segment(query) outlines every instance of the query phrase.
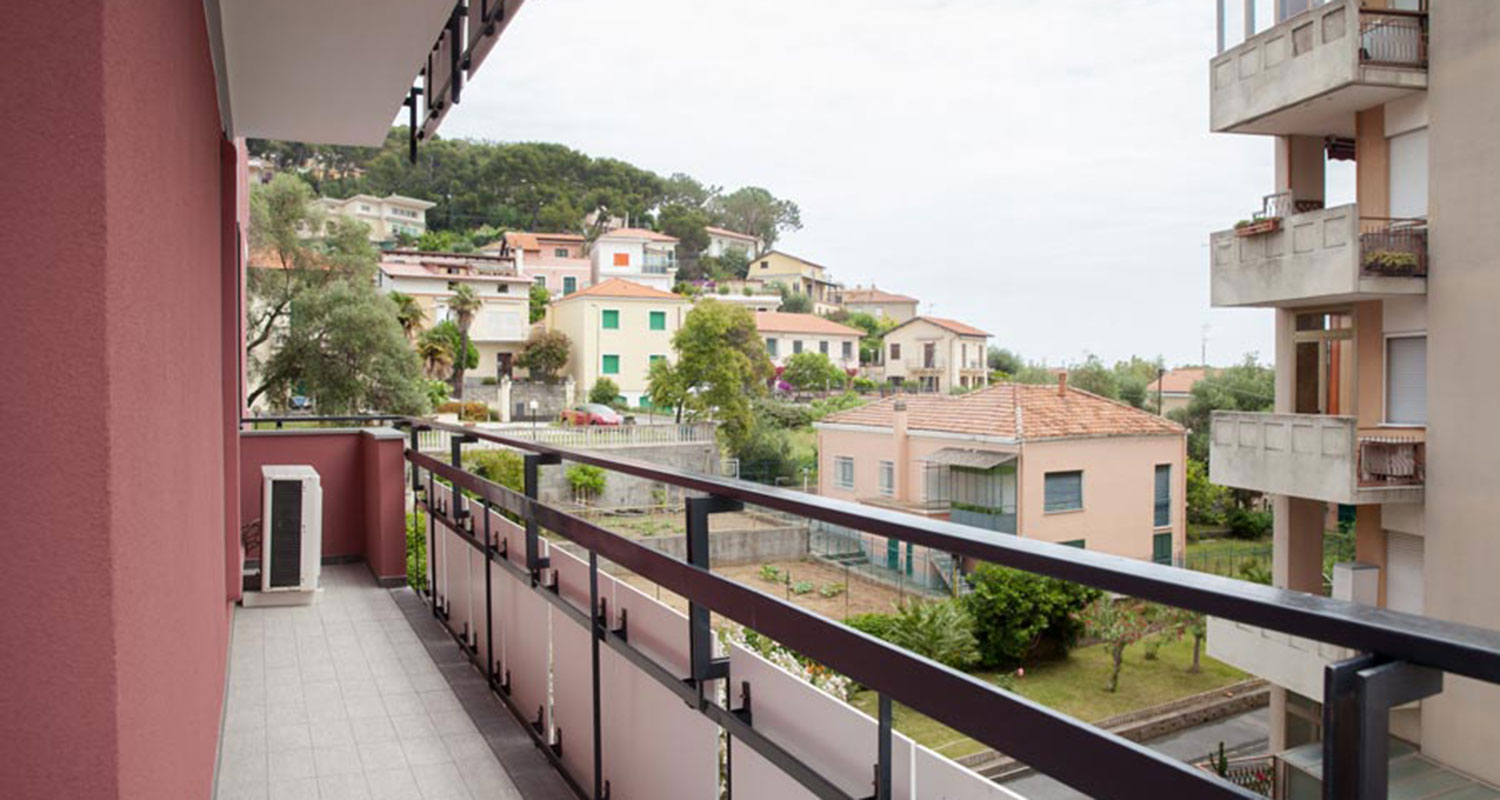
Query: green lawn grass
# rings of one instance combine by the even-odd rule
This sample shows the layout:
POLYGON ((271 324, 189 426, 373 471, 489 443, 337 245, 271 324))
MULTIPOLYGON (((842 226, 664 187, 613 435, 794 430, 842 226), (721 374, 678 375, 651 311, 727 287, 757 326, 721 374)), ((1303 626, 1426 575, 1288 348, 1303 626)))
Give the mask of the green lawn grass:
MULTIPOLYGON (((1143 646, 1139 643, 1127 648, 1117 693, 1105 692, 1110 667, 1109 656, 1102 644, 1072 650, 1068 658, 1027 668, 1024 676, 1015 682, 1014 690, 1029 699, 1082 720, 1091 722, 1222 687, 1246 679, 1249 675, 1204 655, 1201 660, 1202 670, 1196 674, 1186 672, 1192 657, 1192 639, 1185 638, 1162 645, 1156 660, 1145 660, 1143 646)), ((897 730, 952 759, 986 749, 983 744, 899 704, 893 708, 893 721, 897 730)), ((850 702, 867 713, 875 716, 878 697, 874 691, 861 691, 850 702)), ((982 673, 975 677, 993 681, 995 675, 982 673)))

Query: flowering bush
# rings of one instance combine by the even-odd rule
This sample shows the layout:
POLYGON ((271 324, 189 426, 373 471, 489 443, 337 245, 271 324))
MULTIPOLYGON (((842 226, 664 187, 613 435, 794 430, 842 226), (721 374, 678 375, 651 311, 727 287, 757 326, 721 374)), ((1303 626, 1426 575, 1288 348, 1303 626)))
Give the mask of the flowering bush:
POLYGON ((737 625, 727 625, 719 630, 718 637, 722 646, 737 645, 757 654, 779 667, 819 689, 847 703, 854 685, 848 677, 799 655, 770 639, 756 632, 737 625))

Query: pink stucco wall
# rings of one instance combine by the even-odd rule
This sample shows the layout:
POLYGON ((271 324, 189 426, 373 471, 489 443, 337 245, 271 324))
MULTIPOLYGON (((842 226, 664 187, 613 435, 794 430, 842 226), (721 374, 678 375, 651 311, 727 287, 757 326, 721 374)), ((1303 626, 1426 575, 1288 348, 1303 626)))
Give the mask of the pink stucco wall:
MULTIPOLYGON (((1019 535, 1054 542, 1084 539, 1088 549, 1147 560, 1152 557, 1152 535, 1168 530, 1153 528, 1155 464, 1173 465, 1172 525, 1174 553, 1181 553, 1185 543, 1185 437, 1177 436, 1110 437, 1029 442, 1020 446, 1017 495, 1019 535), (1077 469, 1084 470, 1084 510, 1076 512, 1044 513, 1044 473, 1077 469)), ((897 500, 914 502, 924 499, 923 462, 931 453, 946 447, 965 447, 1015 453, 1017 445, 932 437, 914 431, 909 438, 909 455, 902 470, 895 436, 887 431, 831 429, 819 430, 819 491, 826 496, 862 502, 879 496, 879 462, 888 460, 897 463, 897 500), (836 457, 849 455, 855 463, 854 490, 839 489, 834 483, 836 457)))
POLYGON ((6 254, 6 315, 0 315, 0 369, 7 378, 0 392, 5 555, 0 567, 0 796, 8 798, 103 797, 209 797, 222 701, 227 640, 225 449, 221 217, 223 152, 202 5, 198 0, 157 0, 81 7, 66 20, 66 58, 58 51, 58 21, 56 4, 22 0, 7 4, 0 49, 2 95, 25 112, 0 116, 6 178, 0 185, 0 247, 6 254))
POLYGON ((309 465, 318 472, 323 493, 323 554, 325 558, 353 557, 366 559, 377 577, 393 578, 405 575, 403 467, 403 441, 398 433, 384 429, 333 429, 326 431, 297 430, 242 432, 240 501, 241 517, 248 522, 263 517, 263 465, 309 465))

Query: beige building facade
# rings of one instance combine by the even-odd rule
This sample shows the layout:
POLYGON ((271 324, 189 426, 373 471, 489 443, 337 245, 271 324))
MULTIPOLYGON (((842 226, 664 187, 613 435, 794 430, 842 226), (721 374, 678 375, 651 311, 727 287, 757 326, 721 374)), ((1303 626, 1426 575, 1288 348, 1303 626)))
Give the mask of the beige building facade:
POLYGON ((804 352, 817 352, 828 356, 834 365, 849 372, 859 368, 859 341, 864 331, 843 325, 813 314, 790 313, 768 310, 755 312, 757 329, 764 339, 768 356, 776 367, 783 367, 791 356, 804 352))
POLYGON ((811 300, 813 313, 826 314, 842 308, 842 287, 833 280, 827 267, 778 250, 772 250, 758 256, 750 263, 747 278, 764 286, 783 286, 791 292, 806 295, 811 300))
POLYGON ((330 213, 357 219, 369 225, 371 241, 386 242, 397 240, 398 235, 421 236, 427 229, 425 214, 427 210, 435 206, 432 202, 392 194, 383 198, 365 194, 357 194, 346 199, 328 198, 319 198, 318 202, 330 213))
POLYGON ((883 380, 892 383, 914 382, 922 392, 948 393, 956 389, 972 389, 988 385, 987 352, 988 333, 973 326, 949 319, 920 315, 888 331, 883 341, 883 364, 880 370, 883 380))
POLYGON ((564 373, 574 378, 581 397, 586 395, 600 378, 607 378, 618 386, 618 399, 632 407, 642 406, 647 389, 650 364, 657 359, 676 360, 671 341, 691 307, 690 301, 679 295, 617 278, 613 278, 562 298, 548 307, 547 328, 565 333, 571 341, 571 353, 564 373))
POLYGON ((917 316, 919 302, 916 298, 882 290, 872 285, 868 287, 857 286, 845 290, 843 294, 845 309, 851 313, 866 313, 876 317, 884 317, 899 323, 903 323, 917 316))
MULTIPOLYGON (((1211 235, 1211 283, 1214 306, 1275 308, 1276 406, 1266 414, 1216 414, 1213 423, 1210 474, 1215 483, 1269 492, 1275 514, 1273 580, 1278 586, 1323 593, 1323 548, 1329 504, 1355 506, 1355 560, 1334 567, 1331 592, 1342 599, 1486 627, 1500 629, 1500 538, 1491 534, 1493 488, 1500 480, 1500 429, 1492 410, 1500 386, 1489 368, 1500 333, 1500 231, 1493 214, 1500 196, 1500 147, 1493 132, 1500 115, 1500 4, 1467 1, 1430 3, 1333 1, 1305 9, 1283 2, 1279 19, 1211 60, 1211 125, 1214 130, 1275 136, 1272 191, 1251 223, 1211 235), (1355 159, 1356 203, 1330 207, 1325 201, 1324 168, 1330 157, 1355 159), (1294 57, 1280 55, 1286 42, 1309 50, 1294 57)), ((1210 629, 1209 652, 1272 680, 1272 752, 1318 746, 1323 668, 1348 653, 1314 650, 1246 626, 1218 622, 1210 629)), ((1493 758, 1500 729, 1500 689, 1448 676, 1442 693, 1391 711, 1391 733, 1445 769, 1500 785, 1500 763, 1493 758)))
POLYGON ((399 292, 412 296, 424 312, 423 330, 452 317, 449 302, 460 284, 468 285, 484 303, 471 322, 469 333, 480 363, 468 374, 477 377, 506 377, 514 375, 514 362, 529 334, 529 280, 503 267, 499 260, 473 256, 391 253, 383 258, 377 274, 377 285, 383 292, 399 292))

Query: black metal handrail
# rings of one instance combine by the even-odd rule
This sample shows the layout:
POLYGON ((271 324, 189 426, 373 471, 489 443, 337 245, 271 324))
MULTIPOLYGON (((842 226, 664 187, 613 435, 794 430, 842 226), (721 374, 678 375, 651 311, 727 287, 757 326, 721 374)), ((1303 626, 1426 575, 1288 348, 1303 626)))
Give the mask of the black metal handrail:
POLYGON ((412 419, 404 415, 356 415, 283 415, 260 417, 244 417, 240 419, 241 424, 254 426, 262 424, 274 424, 276 430, 283 430, 286 423, 355 423, 359 426, 386 423, 390 424, 407 423, 412 419))

